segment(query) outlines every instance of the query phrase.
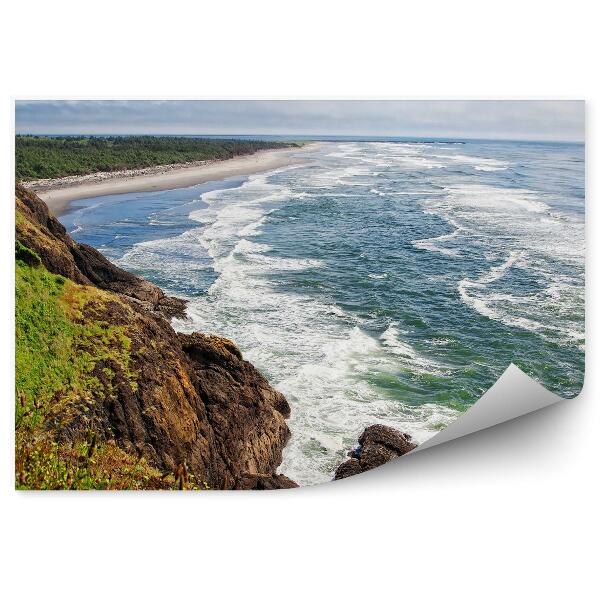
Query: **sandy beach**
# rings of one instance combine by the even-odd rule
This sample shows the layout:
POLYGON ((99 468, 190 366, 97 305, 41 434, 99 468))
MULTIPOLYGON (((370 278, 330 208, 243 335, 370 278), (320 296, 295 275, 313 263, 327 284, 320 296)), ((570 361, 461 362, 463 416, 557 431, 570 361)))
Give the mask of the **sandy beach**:
POLYGON ((315 146, 311 144, 300 148, 265 150, 253 154, 220 161, 201 162, 182 165, 165 165, 136 170, 97 173, 89 175, 68 177, 57 179, 29 182, 26 186, 35 191, 46 203, 56 217, 65 214, 73 200, 116 194, 146 191, 157 191, 187 187, 210 181, 263 172, 286 166, 305 163, 309 158, 302 158, 303 153, 315 146))

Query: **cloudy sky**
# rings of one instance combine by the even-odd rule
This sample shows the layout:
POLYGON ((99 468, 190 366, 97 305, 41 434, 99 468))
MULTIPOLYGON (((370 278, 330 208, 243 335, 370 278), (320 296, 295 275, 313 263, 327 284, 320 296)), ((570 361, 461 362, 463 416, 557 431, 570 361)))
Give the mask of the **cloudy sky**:
POLYGON ((137 133, 144 134, 254 134, 403 136, 578 141, 584 141, 584 103, 580 101, 417 101, 264 101, 244 100, 212 101, 16 101, 16 133, 109 134, 137 133))

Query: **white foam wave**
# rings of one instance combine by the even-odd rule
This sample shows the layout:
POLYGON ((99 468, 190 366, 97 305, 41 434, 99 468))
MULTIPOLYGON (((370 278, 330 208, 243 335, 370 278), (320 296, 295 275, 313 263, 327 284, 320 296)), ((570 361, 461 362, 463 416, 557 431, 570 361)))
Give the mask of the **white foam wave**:
POLYGON ((476 170, 483 171, 499 171, 508 169, 509 165, 507 162, 495 159, 457 154, 436 155, 434 157, 448 160, 455 163, 471 166, 476 170))
MULTIPOLYGON (((522 254, 513 250, 502 264, 492 267, 487 274, 474 281, 465 278, 460 281, 458 285, 458 291, 463 302, 484 316, 496 320, 503 321, 503 314, 499 311, 491 307, 494 298, 488 295, 483 297, 479 294, 474 293, 474 289, 481 290, 486 288, 488 284, 496 281, 505 275, 522 254)), ((537 329, 537 324, 533 322, 523 322, 522 325, 529 329, 537 329)), ((506 301, 509 295, 505 295, 501 300, 506 301)))
POLYGON ((236 244, 233 250, 233 254, 253 254, 260 253, 268 251, 272 249, 272 247, 266 244, 260 244, 241 238, 236 244))
POLYGON ((457 237, 464 228, 457 223, 454 219, 446 218, 447 222, 455 228, 452 232, 435 237, 422 239, 411 242, 414 247, 419 249, 428 250, 434 252, 438 252, 445 255, 455 257, 460 255, 459 251, 455 249, 450 249, 440 245, 457 237))
POLYGON ((438 361, 424 357, 414 348, 402 339, 399 329, 393 322, 380 336, 382 342, 398 360, 401 366, 412 371, 416 369, 420 370, 425 373, 440 375, 447 375, 451 373, 453 369, 449 366, 443 364, 438 361))
POLYGON ((531 190, 502 188, 479 184, 452 185, 448 190, 447 200, 455 206, 474 209, 491 213, 518 211, 523 211, 534 213, 542 213, 549 210, 549 206, 539 199, 539 195, 531 190))
POLYGON ((572 316, 579 311, 575 307, 584 305, 583 289, 577 281, 568 280, 554 273, 546 273, 548 281, 547 287, 537 292, 520 296, 509 292, 489 291, 488 286, 504 277, 516 263, 522 267, 529 265, 524 259, 525 251, 510 251, 508 258, 502 263, 491 268, 488 273, 474 281, 464 277, 458 284, 458 291, 463 302, 484 316, 509 326, 535 332, 546 337, 550 336, 558 344, 583 344, 584 338, 583 323, 573 322, 572 316), (541 309, 541 314, 556 314, 552 323, 531 318, 532 306, 541 309))
POLYGON ((414 247, 456 257, 480 247, 484 252, 484 260, 493 264, 485 274, 476 278, 465 276, 459 282, 457 288, 462 301, 480 314, 513 327, 517 327, 549 336, 558 343, 583 340, 583 324, 575 322, 572 316, 580 313, 583 302, 577 291, 583 284, 582 279, 566 280, 560 275, 564 268, 577 269, 583 264, 584 250, 583 222, 550 209, 539 193, 524 189, 510 189, 478 184, 457 184, 447 187, 445 195, 420 200, 424 213, 437 216, 453 226, 453 231, 445 235, 412 241, 414 247), (543 290, 519 295, 511 291, 512 279, 498 289, 498 285, 490 286, 504 277, 516 265, 532 278, 545 286, 543 290), (556 323, 551 325, 541 322, 531 315, 542 309, 554 315, 556 323))

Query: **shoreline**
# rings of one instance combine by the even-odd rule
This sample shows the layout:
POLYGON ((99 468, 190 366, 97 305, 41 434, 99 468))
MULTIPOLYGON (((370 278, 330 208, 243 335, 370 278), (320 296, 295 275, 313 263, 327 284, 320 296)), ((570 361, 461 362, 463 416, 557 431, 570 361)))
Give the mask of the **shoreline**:
POLYGON ((234 176, 255 174, 297 164, 304 164, 309 160, 297 155, 315 148, 315 143, 309 143, 300 148, 290 148, 262 150, 250 155, 239 156, 223 160, 178 164, 162 165, 141 169, 98 173, 23 183, 24 187, 33 191, 43 200, 54 215, 58 217, 68 213, 72 201, 108 195, 138 192, 159 191, 189 187, 210 181, 223 180, 234 176))

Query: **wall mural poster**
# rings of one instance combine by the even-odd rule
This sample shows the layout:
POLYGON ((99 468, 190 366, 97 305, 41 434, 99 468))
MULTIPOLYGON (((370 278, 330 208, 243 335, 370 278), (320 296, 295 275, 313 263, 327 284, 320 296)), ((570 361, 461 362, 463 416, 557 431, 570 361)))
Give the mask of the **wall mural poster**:
POLYGON ((357 475, 394 459, 579 394, 584 383, 585 149, 584 103, 580 101, 20 101, 15 103, 16 317, 15 481, 17 489, 280 489, 324 483, 357 475))

